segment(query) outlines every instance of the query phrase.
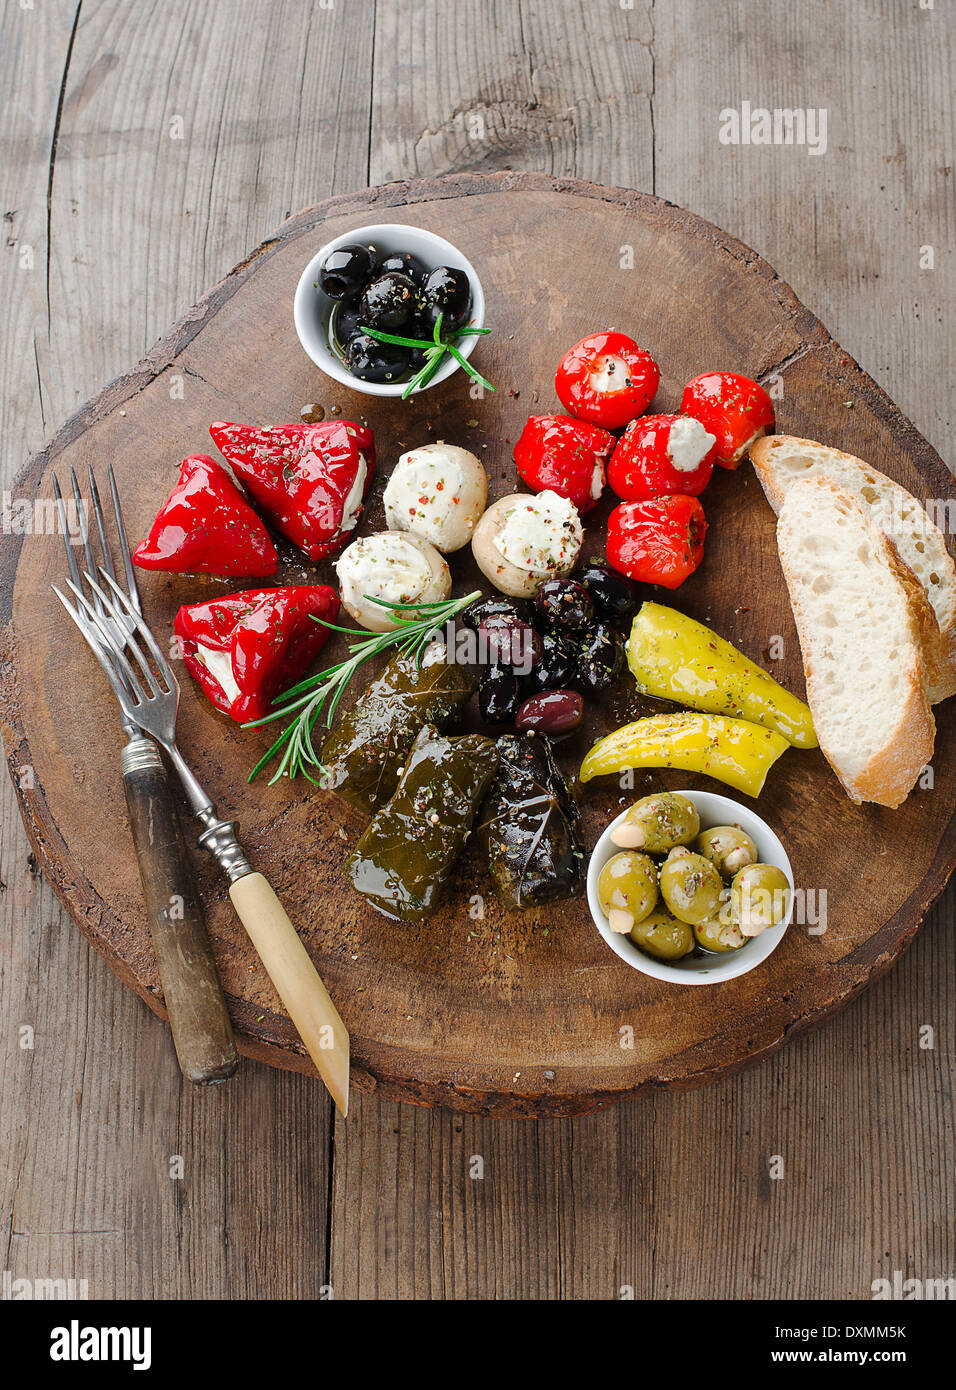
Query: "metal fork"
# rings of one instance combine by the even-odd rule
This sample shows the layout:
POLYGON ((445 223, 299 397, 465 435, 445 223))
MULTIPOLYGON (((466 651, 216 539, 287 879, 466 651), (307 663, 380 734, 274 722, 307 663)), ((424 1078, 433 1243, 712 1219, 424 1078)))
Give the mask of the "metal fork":
MULTIPOLYGON (((199 1084, 224 1081, 236 1071, 238 1057, 228 1012, 216 968, 169 778, 157 745, 124 712, 121 722, 128 739, 121 760, 128 813, 157 962, 177 1057, 184 1076, 199 1084)), ((136 628, 131 613, 141 614, 141 604, 112 466, 108 468, 108 482, 129 610, 109 612, 98 594, 88 591, 101 631, 109 636, 109 647, 90 633, 99 662, 116 677, 110 650, 123 650, 136 628)), ((104 570, 116 584, 116 569, 97 482, 90 466, 89 489, 104 570)), ((53 487, 73 593, 84 592, 58 479, 54 474, 53 487)), ((70 477, 87 572, 95 572, 88 509, 72 467, 70 477)))
POLYGON ((192 811, 204 826, 198 842, 213 855, 229 879, 231 900, 307 1049, 341 1112, 348 1113, 349 1041, 347 1030, 292 924, 264 876, 251 870, 236 837, 236 822, 219 819, 214 804, 184 760, 175 740, 179 685, 166 658, 142 616, 105 567, 98 568, 102 586, 89 570, 84 574, 85 588, 69 580, 74 605, 57 589, 58 597, 98 656, 125 718, 152 736, 167 753, 180 778, 192 811), (118 639, 117 631, 127 631, 125 644, 118 639))

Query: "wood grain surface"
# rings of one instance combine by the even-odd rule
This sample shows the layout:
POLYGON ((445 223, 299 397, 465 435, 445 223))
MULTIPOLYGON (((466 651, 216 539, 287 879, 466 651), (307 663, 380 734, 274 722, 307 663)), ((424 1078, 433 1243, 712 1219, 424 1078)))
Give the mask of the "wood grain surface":
MULTIPOLYGON (((342 0, 335 4, 5 6, 1 22, 5 227, 2 415, 8 480, 51 431, 295 207, 375 181, 461 169, 535 168, 655 191, 710 217, 762 252, 938 447, 949 441, 951 352, 942 307, 952 299, 951 23, 942 8, 894 7, 868 3, 846 8, 805 0, 783 10, 739 4, 730 15, 689 3, 614 5, 456 3, 453 26, 442 3, 385 6, 342 0), (723 148, 716 139, 719 110, 743 102, 830 107, 830 147, 822 159, 795 148, 723 148), (934 269, 920 268, 923 246, 935 247, 934 269)), ((905 961, 830 1027, 753 1072, 694 1095, 652 1097, 582 1121, 494 1122, 361 1099, 333 1147, 323 1095, 308 1079, 246 1067, 232 1089, 201 1097, 181 1089, 165 1032, 89 953, 29 864, 10 789, 4 788, 2 987, 6 1084, 0 1102, 8 1267, 20 1274, 75 1273, 102 1294, 314 1296, 331 1281, 339 1297, 617 1297, 622 1286, 665 1296, 869 1295, 870 1280, 896 1268, 923 1275, 951 1272, 954 1254, 944 1178, 952 1158, 952 894, 948 893, 905 961), (185 1176, 170 1180, 169 1158, 179 1154, 185 1176)))

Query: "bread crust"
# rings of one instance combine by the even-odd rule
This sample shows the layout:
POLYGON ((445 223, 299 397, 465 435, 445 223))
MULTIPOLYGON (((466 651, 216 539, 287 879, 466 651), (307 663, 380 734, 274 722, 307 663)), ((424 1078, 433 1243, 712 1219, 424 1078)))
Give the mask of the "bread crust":
MULTIPOLYGON (((779 515, 787 490, 781 484, 780 476, 774 462, 774 454, 784 445, 797 451, 819 456, 819 466, 825 469, 829 460, 838 459, 853 469, 859 469, 909 497, 925 516, 923 505, 900 484, 856 456, 817 442, 793 436, 777 435, 763 437, 755 441, 749 452, 756 475, 773 510, 779 515)), ((956 600, 952 615, 941 630, 933 608, 934 622, 925 631, 929 697, 934 704, 956 693, 956 600)), ((925 524, 938 536, 940 549, 945 559, 947 585, 956 596, 956 565, 950 555, 943 535, 927 515, 925 524)), ((918 585, 931 609, 932 605, 918 575, 907 565, 907 570, 918 585)), ((862 510, 867 511, 866 503, 857 497, 862 510)), ((901 564, 907 563, 896 552, 901 564)), ((841 485, 831 478, 836 487, 841 485)))
MULTIPOLYGON (((913 649, 910 667, 904 674, 907 690, 904 706, 892 734, 857 776, 851 779, 834 763, 817 727, 822 751, 853 802, 871 801, 894 809, 901 805, 932 756, 935 739, 935 722, 928 694, 928 673, 925 658, 928 625, 938 625, 922 585, 907 565, 898 556, 895 546, 872 521, 857 497, 829 480, 820 477, 801 480, 795 487, 818 490, 820 507, 839 500, 856 512, 873 545, 900 586, 906 602, 907 624, 913 649)), ((778 549, 804 658, 808 703, 815 718, 818 705, 817 679, 806 658, 808 621, 799 595, 796 571, 786 550, 785 515, 778 523, 778 549)))

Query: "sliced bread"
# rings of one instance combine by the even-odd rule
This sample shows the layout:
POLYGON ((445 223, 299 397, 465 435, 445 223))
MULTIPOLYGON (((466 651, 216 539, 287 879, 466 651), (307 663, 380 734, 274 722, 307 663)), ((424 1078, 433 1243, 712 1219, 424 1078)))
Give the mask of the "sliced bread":
POLYGON ((857 496, 824 478, 806 478, 794 483, 786 492, 777 526, 778 547, 799 636, 806 675, 807 695, 821 749, 854 802, 873 801, 892 808, 901 804, 932 757, 935 733, 924 653, 936 620, 922 587, 857 496))
POLYGON ((930 699, 935 703, 956 693, 956 566, 948 552, 942 532, 919 501, 898 484, 858 458, 834 448, 792 436, 778 435, 758 439, 749 451, 755 470, 773 510, 779 514, 787 490, 800 478, 825 477, 857 497, 865 505, 877 526, 891 539, 904 563, 913 571, 925 591, 938 620, 939 636, 934 649, 927 653, 930 670, 930 699))

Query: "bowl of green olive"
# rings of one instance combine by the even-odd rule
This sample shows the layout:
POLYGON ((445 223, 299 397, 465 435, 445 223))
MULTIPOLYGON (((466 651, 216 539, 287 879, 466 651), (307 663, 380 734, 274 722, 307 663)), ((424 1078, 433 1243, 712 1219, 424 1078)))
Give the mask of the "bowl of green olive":
POLYGON ((591 914, 602 937, 621 959, 648 976, 682 985, 705 985, 730 980, 750 971, 770 955, 782 939, 793 913, 794 885, 791 863, 778 836, 753 810, 727 797, 707 791, 658 792, 640 799, 607 826, 588 861, 587 895, 591 914))

